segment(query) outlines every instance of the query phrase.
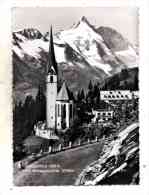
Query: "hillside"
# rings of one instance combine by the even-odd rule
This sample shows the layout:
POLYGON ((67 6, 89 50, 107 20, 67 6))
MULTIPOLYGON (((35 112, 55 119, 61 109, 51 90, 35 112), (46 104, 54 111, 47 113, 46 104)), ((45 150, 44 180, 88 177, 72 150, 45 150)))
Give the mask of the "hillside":
POLYGON ((133 68, 129 69, 124 69, 120 72, 112 76, 105 79, 104 82, 99 85, 99 88, 102 90, 131 90, 135 91, 139 90, 139 72, 138 68, 133 68))
POLYGON ((99 160, 98 160, 94 163, 93 163, 85 170, 80 182, 80 185, 89 185, 120 184, 138 184, 139 182, 139 128, 137 123, 134 123, 129 126, 125 129, 121 130, 115 137, 108 138, 105 145, 103 150, 103 154, 100 155, 99 160))

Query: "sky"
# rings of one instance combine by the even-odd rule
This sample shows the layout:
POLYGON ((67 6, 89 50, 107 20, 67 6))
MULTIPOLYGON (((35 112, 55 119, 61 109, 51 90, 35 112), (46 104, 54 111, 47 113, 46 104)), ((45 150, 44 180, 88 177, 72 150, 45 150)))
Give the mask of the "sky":
POLYGON ((39 30, 43 33, 49 31, 51 24, 55 33, 60 30, 69 29, 73 24, 78 22, 82 16, 85 16, 91 24, 97 27, 102 26, 107 26, 113 28, 119 32, 133 44, 138 44, 138 11, 136 7, 80 7, 33 7, 26 7, 24 8, 22 7, 12 8, 12 31, 17 31, 21 29, 28 28, 35 28, 39 30))

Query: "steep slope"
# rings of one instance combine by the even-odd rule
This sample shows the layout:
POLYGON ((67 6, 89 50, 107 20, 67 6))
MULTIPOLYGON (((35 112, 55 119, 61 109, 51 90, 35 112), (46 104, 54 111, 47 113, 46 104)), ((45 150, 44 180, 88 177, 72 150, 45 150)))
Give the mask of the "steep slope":
POLYGON ((138 73, 139 71, 137 66, 136 68, 126 69, 124 69, 120 72, 116 74, 112 75, 112 76, 105 79, 104 82, 99 84, 99 88, 102 90, 119 90, 117 89, 121 90, 125 89, 128 90, 132 90, 136 91, 139 90, 139 84, 138 73))
POLYGON ((109 27, 106 27, 102 26, 98 28, 97 31, 103 38, 106 44, 113 52, 117 51, 126 50, 128 48, 129 44, 130 43, 126 40, 125 40, 123 36, 115 30, 109 27))
MULTIPOLYGON (((116 46, 118 41, 115 42, 115 46, 113 43, 118 33, 114 31, 109 28, 104 27, 96 29, 89 23, 85 17, 82 17, 79 22, 70 29, 57 32, 54 36, 54 44, 56 59, 58 63, 60 77, 68 82, 69 87, 75 91, 79 88, 87 88, 90 79, 91 80, 101 82, 106 78, 113 75, 118 72, 125 68, 130 68, 137 64, 137 55, 135 51, 127 41, 126 47, 116 46), (112 30, 112 34, 110 33, 112 30), (129 46, 131 49, 129 50, 129 46)), ((13 56, 14 78, 15 96, 18 92, 20 95, 23 91, 23 96, 29 93, 33 94, 32 93, 32 89, 36 89, 38 85, 44 81, 45 75, 45 69, 47 61, 48 54, 49 36, 49 32, 43 35, 36 29, 26 29, 13 33, 13 56)), ((125 39, 121 37, 121 46, 125 45, 125 39)))
POLYGON ((103 38, 105 43, 108 47, 115 55, 118 60, 122 63, 127 65, 127 67, 136 67, 138 62, 138 57, 134 48, 122 35, 115 30, 111 28, 107 27, 99 27, 97 30, 97 31, 103 38))
POLYGON ((139 182, 139 130, 138 123, 134 123, 129 126, 125 129, 118 133, 116 137, 107 140, 103 152, 98 161, 88 167, 82 176, 80 185, 93 185, 114 184, 138 184, 139 182))

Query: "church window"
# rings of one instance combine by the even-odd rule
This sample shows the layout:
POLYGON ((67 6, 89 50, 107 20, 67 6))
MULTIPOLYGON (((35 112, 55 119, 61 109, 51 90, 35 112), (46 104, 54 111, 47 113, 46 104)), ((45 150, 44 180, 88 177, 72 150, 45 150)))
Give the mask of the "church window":
POLYGON ((70 118, 72 118, 73 113, 72 104, 70 104, 69 110, 70 108, 69 113, 70 118))
POLYGON ((64 103, 63 108, 63 116, 65 119, 66 115, 66 105, 64 103))
POLYGON ((58 118, 60 115, 60 105, 59 104, 57 105, 58 111, 58 118))
POLYGON ((53 76, 50 76, 50 82, 53 83, 53 76))

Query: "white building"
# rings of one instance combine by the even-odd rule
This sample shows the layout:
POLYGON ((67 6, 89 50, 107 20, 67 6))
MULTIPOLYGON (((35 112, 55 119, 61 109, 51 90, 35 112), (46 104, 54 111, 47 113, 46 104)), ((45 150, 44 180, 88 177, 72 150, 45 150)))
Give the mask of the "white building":
POLYGON ((100 91, 100 96, 101 100, 131 100, 133 96, 133 93, 129 90, 111 90, 107 91, 100 91))
POLYGON ((39 121, 34 127, 35 132, 36 136, 42 137, 47 139, 51 138, 49 139, 58 140, 59 139, 58 136, 57 137, 54 131, 51 131, 47 130, 46 125, 46 123, 44 122, 39 121))
POLYGON ((113 110, 93 110, 92 113, 94 115, 94 119, 93 117, 92 122, 96 123, 97 122, 104 122, 108 121, 112 119, 114 114, 113 110))
POLYGON ((50 40, 49 55, 49 56, 47 68, 46 83, 46 124, 39 124, 37 123, 34 128, 35 132, 36 135, 42 137, 50 139, 56 139, 57 137, 55 133, 56 128, 57 129, 63 129, 68 128, 72 125, 73 121, 73 101, 71 97, 70 92, 68 88, 64 82, 62 86, 58 94, 57 91, 58 71, 56 60, 55 57, 53 41, 52 30, 51 28, 50 40))

